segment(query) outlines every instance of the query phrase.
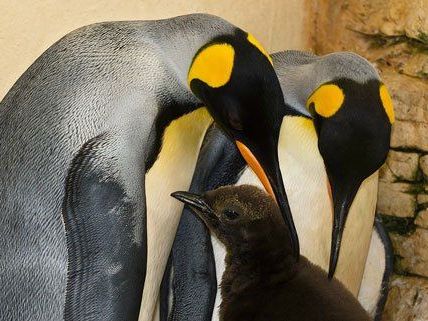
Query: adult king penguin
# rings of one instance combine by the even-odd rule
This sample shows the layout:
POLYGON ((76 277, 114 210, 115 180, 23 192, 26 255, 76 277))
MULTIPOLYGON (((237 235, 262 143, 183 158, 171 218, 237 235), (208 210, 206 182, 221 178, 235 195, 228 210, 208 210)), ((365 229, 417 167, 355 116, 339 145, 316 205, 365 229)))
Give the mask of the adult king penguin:
MULTIPOLYGON (((355 234, 348 233, 343 256, 354 260, 359 247, 367 254, 373 224, 377 191, 377 171, 384 162, 389 150, 391 127, 394 120, 394 112, 391 98, 374 67, 361 56, 348 52, 335 53, 320 57, 299 51, 286 51, 277 55, 277 62, 284 68, 277 68, 286 103, 296 109, 301 115, 285 115, 280 136, 279 150, 284 150, 285 154, 279 156, 282 168, 296 168, 296 171, 289 170, 291 177, 284 177, 286 191, 300 193, 293 185, 302 186, 309 186, 303 182, 304 174, 297 169, 306 170, 326 178, 317 177, 321 184, 327 187, 328 197, 322 197, 333 209, 333 224, 331 246, 329 253, 328 269, 330 278, 334 275, 339 257, 343 233, 350 209, 352 204, 354 213, 347 224, 355 234), (298 142, 290 137, 301 137, 300 146, 286 146, 298 142), (288 165, 287 162, 292 158, 299 159, 298 163, 288 165), (309 113, 312 119, 303 117, 309 113), (313 146, 318 148, 318 154, 313 146)), ((350 272, 351 264, 341 264, 337 277, 350 272)), ((329 215, 323 215, 324 220, 321 224, 331 225, 329 215)), ((309 201, 301 196, 299 208, 309 201)), ((315 179, 307 176, 308 184, 315 179)), ((322 189, 319 185, 317 193, 322 193, 322 189)), ((320 211, 315 215, 331 212, 320 211)), ((357 275, 362 276, 361 269, 357 275)), ((328 266, 323 262, 322 267, 328 266)))
MULTIPOLYGON (((2 320, 59 320, 64 316, 66 320, 135 320, 138 316, 146 269, 146 215, 154 221, 159 213, 171 211, 169 193, 189 187, 203 134, 212 120, 204 106, 241 152, 279 204, 291 233, 294 255, 299 253, 298 241, 287 202, 278 161, 277 146, 280 127, 286 108, 280 86, 269 57, 252 36, 219 18, 207 15, 189 15, 166 20, 100 23, 81 28, 69 34, 48 49, 18 80, 0 104, 0 175, 2 188, 0 202, 0 282, 5 290, 0 296, 2 320), (61 211, 65 226, 66 236, 61 219, 61 211), (66 279, 68 253, 68 275, 66 279)), ((156 256, 156 249, 168 248, 172 242, 174 225, 179 219, 164 222, 159 216, 162 235, 157 236, 156 247, 149 246, 148 258, 161 267, 166 258, 156 256)))
MULTIPOLYGON (((394 118, 391 100, 377 73, 370 63, 358 55, 344 52, 319 57, 305 52, 287 51, 272 55, 275 68, 280 81, 286 103, 294 108, 294 114, 288 113, 283 119, 278 148, 280 164, 288 197, 301 244, 302 254, 321 267, 333 274, 337 260, 346 217, 348 217, 336 276, 356 297, 359 293, 372 233, 377 193, 377 170, 383 162, 389 149, 390 128, 394 118), (329 184, 333 191, 330 195, 329 184), (332 233, 334 241, 331 245, 332 233)), ((214 306, 211 293, 215 292, 216 276, 210 275, 212 260, 209 256, 211 249, 204 241, 206 231, 188 214, 183 214, 173 251, 174 291, 176 299, 172 308, 175 320, 210 320, 213 306, 218 307, 220 303, 219 294, 214 306), (192 293, 203 288, 207 290, 203 299, 206 308, 192 309, 192 293), (186 281, 195 267, 203 277, 186 281), (191 252, 190 246, 195 249, 194 259, 185 261, 185 254, 191 252), (204 314, 200 319, 190 317, 196 313, 204 314), (197 232, 183 234, 180 229, 197 232)), ((191 191, 199 193, 226 184, 260 184, 248 167, 241 171, 243 164, 235 147, 226 141, 217 130, 217 135, 211 133, 205 143, 204 154, 197 165, 191 191)), ((376 269, 366 269, 369 274, 364 276, 369 280, 379 280, 378 288, 370 284, 374 292, 364 288, 364 297, 360 297, 370 312, 376 313, 376 302, 382 302, 378 292, 384 292, 384 275, 388 275, 388 254, 376 269)), ((217 279, 222 275, 224 268, 224 251, 219 243, 213 238, 217 279)), ((372 253, 386 252, 382 242, 374 243, 372 253)), ((218 310, 214 310, 214 320, 218 319, 218 310)), ((369 257, 370 263, 378 258, 369 257)))

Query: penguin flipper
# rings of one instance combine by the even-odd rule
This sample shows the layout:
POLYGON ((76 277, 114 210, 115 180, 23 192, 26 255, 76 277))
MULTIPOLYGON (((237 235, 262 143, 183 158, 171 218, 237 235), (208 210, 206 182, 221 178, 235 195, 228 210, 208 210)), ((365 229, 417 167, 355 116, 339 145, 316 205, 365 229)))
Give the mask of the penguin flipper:
POLYGON ((111 152, 117 150, 112 146, 117 143, 113 138, 106 134, 95 137, 84 144, 73 160, 67 176, 65 196, 63 203, 63 216, 67 238, 68 262, 68 273, 64 320, 136 320, 138 316, 143 288, 146 259, 145 252, 145 216, 144 193, 138 202, 133 194, 121 179, 119 158, 111 152))
MULTIPOLYGON (((167 276, 163 281, 172 284, 172 300, 168 284, 163 284, 161 293, 162 321, 170 314, 171 319, 177 321, 185 320, 194 321, 211 321, 216 295, 217 285, 214 256, 210 236, 204 224, 193 215, 188 209, 184 208, 172 249, 172 273, 168 276, 173 279, 169 282, 167 276), (172 308, 168 303, 172 301, 172 308)), ((225 185, 236 183, 245 163, 234 144, 214 125, 208 130, 204 139, 196 166, 190 189, 191 192, 200 193, 225 185)), ((165 270, 170 271, 170 267, 165 270)))
POLYGON ((375 321, 381 320, 383 311, 389 290, 389 280, 393 272, 393 251, 391 241, 387 232, 380 218, 376 216, 375 219, 372 237, 363 277, 358 298, 360 302, 368 313, 373 317, 375 321))

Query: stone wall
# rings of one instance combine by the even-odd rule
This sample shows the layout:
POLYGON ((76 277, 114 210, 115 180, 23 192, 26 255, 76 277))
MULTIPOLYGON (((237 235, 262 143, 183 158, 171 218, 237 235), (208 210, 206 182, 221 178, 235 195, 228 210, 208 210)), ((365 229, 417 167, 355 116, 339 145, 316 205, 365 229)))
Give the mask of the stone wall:
POLYGON ((384 82, 388 87, 394 101, 396 116, 391 142, 391 150, 386 163, 380 172, 379 196, 377 210, 389 231, 393 245, 395 257, 395 273, 391 281, 391 288, 382 321, 428 321, 428 80, 428 0, 353 0, 345 1, 321 0, 313 2, 316 30, 313 36, 314 50, 319 54, 343 50, 355 51, 370 60, 378 69, 384 82))

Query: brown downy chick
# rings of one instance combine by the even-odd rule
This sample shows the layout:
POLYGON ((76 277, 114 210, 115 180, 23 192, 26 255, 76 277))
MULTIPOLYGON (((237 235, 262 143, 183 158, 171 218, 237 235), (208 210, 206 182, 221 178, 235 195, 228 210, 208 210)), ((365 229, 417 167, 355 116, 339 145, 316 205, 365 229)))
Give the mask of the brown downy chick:
POLYGON ((198 215, 225 246, 227 251, 226 266, 221 285, 222 302, 220 309, 220 321, 265 321, 367 321, 371 319, 353 296, 337 279, 329 280, 325 272, 301 256, 298 262, 293 258, 289 233, 278 208, 273 199, 260 189, 253 186, 245 185, 224 187, 200 195, 184 192, 174 192, 172 196, 188 205, 198 215))

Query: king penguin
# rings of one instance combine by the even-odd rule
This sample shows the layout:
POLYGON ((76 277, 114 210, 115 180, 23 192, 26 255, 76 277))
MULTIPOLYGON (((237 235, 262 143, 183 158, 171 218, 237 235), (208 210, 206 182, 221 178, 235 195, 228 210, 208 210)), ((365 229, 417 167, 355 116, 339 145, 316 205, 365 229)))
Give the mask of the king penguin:
POLYGON ((228 186, 201 195, 185 192, 176 192, 171 195, 189 206, 226 248, 226 267, 222 276, 221 287, 222 301, 220 307, 220 321, 242 321, 246 320, 261 321, 265 320, 276 321, 367 321, 371 319, 354 296, 336 279, 328 280, 327 273, 301 256, 297 263, 293 256, 287 229, 283 221, 278 208, 273 199, 259 188, 248 185, 228 186))
POLYGON ((176 189, 188 189, 204 132, 213 119, 234 143, 278 203, 289 228, 295 258, 299 253, 299 244, 287 200, 279 167, 277 148, 282 118, 286 107, 278 80, 269 57, 254 37, 219 18, 210 15, 199 14, 154 21, 114 22, 100 23, 80 28, 61 39, 40 56, 19 79, 0 104, 0 186, 0 281, 4 290, 0 296, 2 319, 11 320, 137 320, 145 278, 147 261, 162 269, 167 259, 157 254, 169 251, 178 219, 167 220, 157 215, 171 211, 170 193, 176 189), (159 231, 154 248, 149 244, 147 253, 147 225, 159 218, 159 231))
POLYGON ((377 192, 377 171, 384 162, 389 150, 391 128, 394 121, 394 112, 391 98, 374 67, 364 58, 356 54, 348 52, 341 52, 320 56, 298 51, 287 51, 275 55, 278 66, 277 70, 286 103, 294 108, 301 115, 286 115, 282 123, 279 146, 280 160, 282 170, 288 169, 283 181, 289 194, 300 194, 305 189, 314 188, 314 195, 295 196, 292 200, 300 202, 290 206, 300 212, 293 214, 300 217, 298 231, 307 242, 304 253, 316 264, 328 270, 330 278, 335 272, 340 252, 343 259, 336 274, 337 278, 347 285, 354 294, 358 292, 373 227, 377 192), (306 215, 308 207, 321 206, 314 212, 314 216, 306 215), (320 240, 324 240, 325 249, 315 246, 320 240), (342 238, 346 223, 347 228, 346 239, 342 238))
MULTIPOLYGON (((327 271, 331 262, 330 277, 334 272, 342 232, 345 226, 344 218, 348 217, 336 277, 357 297, 365 269, 369 275, 364 275, 366 280, 380 280, 377 288, 365 283, 364 296, 360 298, 366 304, 366 308, 375 314, 377 309, 376 303, 382 304, 386 289, 382 280, 387 279, 390 272, 390 256, 385 236, 379 243, 379 233, 374 234, 371 252, 375 256, 381 251, 386 261, 381 263, 377 257, 370 257, 366 265, 373 228, 377 191, 377 170, 383 162, 389 149, 390 131, 394 116, 391 99, 386 88, 373 67, 367 60, 353 53, 343 52, 320 56, 298 51, 286 51, 271 55, 280 81, 286 103, 293 107, 294 113, 289 113, 283 119, 278 148, 280 164, 288 197, 298 232, 303 255, 327 271), (372 262, 379 264, 378 268, 370 269, 372 262), (332 155, 324 150, 329 148, 336 152, 332 155), (330 185, 337 194, 330 194, 330 185), (341 202, 343 207, 333 205, 341 202), (338 190, 347 195, 338 195, 338 190), (332 243, 332 233, 336 241, 332 243), (333 218, 336 223, 333 231, 333 218)), ((196 238, 203 238, 204 230, 187 215, 183 215, 187 231, 197 230, 199 234, 188 238, 179 232, 173 251, 173 261, 179 261, 181 272, 174 267, 174 282, 178 284, 174 289, 180 296, 172 307, 175 320, 186 320, 192 312, 184 305, 193 306, 189 301, 194 291, 201 288, 212 289, 211 283, 219 279, 224 269, 224 249, 214 236, 212 240, 215 256, 216 276, 201 278, 200 282, 186 280, 192 268, 189 264, 201 256, 201 261, 206 261, 212 250, 196 252, 195 259, 185 264, 183 254, 189 252, 188 246, 198 247, 196 238)), ((204 164, 197 164, 192 191, 199 192, 218 187, 218 182, 229 184, 260 184, 250 169, 239 167, 242 161, 235 147, 220 137, 211 134, 207 143, 215 146, 221 141, 224 146, 213 149, 205 148, 206 157, 200 157, 204 164)), ((212 291, 208 293, 204 302, 208 306, 204 313, 210 314, 213 306, 219 307, 219 294, 214 305, 211 300, 212 291)), ((218 309, 214 309, 213 319, 218 320, 218 309)), ((378 222, 377 229, 382 229, 378 222)))

